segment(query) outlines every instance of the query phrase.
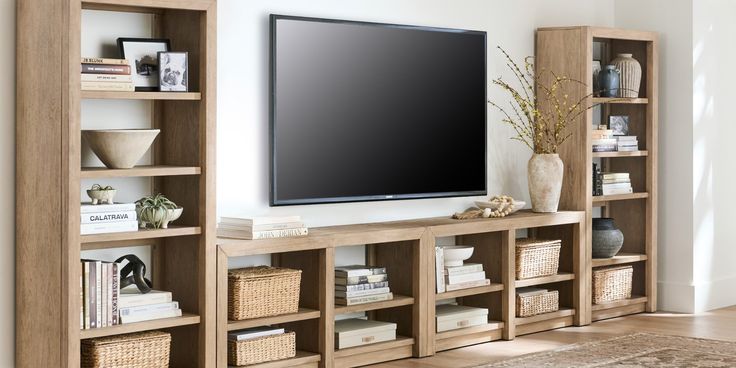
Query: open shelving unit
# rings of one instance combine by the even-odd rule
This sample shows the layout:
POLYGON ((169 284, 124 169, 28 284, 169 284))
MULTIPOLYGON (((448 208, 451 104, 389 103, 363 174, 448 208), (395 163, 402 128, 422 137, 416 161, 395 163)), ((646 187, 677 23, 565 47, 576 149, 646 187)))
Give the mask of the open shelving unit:
MULTIPOLYGON (((27 0, 18 9, 17 59, 18 67, 17 94, 18 103, 17 130, 17 288, 24 291, 16 296, 17 309, 16 364, 22 367, 53 367, 76 368, 80 366, 80 340, 150 330, 162 330, 172 334, 171 366, 215 366, 216 247, 215 242, 215 76, 216 0, 77 0, 56 2, 27 0), (87 31, 81 15, 86 10, 151 15, 152 37, 169 38, 173 50, 187 51, 189 55, 189 85, 193 92, 181 93, 159 92, 94 92, 81 90, 79 69, 82 39, 87 31), (80 330, 80 261, 83 251, 131 246, 150 246, 152 281, 155 289, 171 291, 184 312, 180 317, 80 330), (115 178, 142 178, 150 183, 150 194, 163 193, 184 208, 183 216, 170 228, 110 234, 80 235, 80 211, 82 180, 91 179, 102 181, 115 178), (112 169, 82 166, 83 99, 110 100, 109 106, 116 106, 114 100, 136 100, 150 107, 150 127, 162 130, 151 150, 151 164, 130 169, 112 169)), ((117 55, 91 55, 113 57, 117 55)))
MULTIPOLYGON (((658 38, 657 33, 619 29, 582 26, 541 28, 536 31, 536 66, 587 83, 568 87, 565 91, 574 101, 592 95, 592 63, 595 53, 604 66, 619 53, 630 53, 642 65, 642 81, 638 98, 618 98, 588 97, 589 103, 600 104, 599 117, 590 110, 573 123, 573 135, 559 150, 566 168, 560 207, 564 209, 586 211, 586 246, 590 278, 593 269, 604 266, 630 264, 634 266, 633 297, 626 301, 591 306, 593 313, 583 318, 597 320, 635 313, 656 311, 657 281, 657 200, 658 134, 658 38), (591 133, 596 116, 605 125, 611 115, 629 115, 629 135, 637 135, 640 149, 633 152, 592 152, 591 133), (612 218, 624 234, 625 242, 619 255, 611 259, 591 259, 592 219, 599 216, 612 218), (592 165, 596 161, 602 165, 602 171, 630 173, 634 193, 617 195, 593 196, 592 165)), ((585 298, 592 301, 592 293, 585 298)), ((593 282, 588 278, 587 286, 593 282)))

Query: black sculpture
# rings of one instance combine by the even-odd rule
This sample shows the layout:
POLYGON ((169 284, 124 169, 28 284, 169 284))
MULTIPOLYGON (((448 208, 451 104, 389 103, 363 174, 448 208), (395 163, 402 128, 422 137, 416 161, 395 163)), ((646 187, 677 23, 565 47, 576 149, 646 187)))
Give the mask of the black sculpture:
POLYGON ((119 263, 125 260, 129 262, 120 270, 120 290, 130 285, 135 284, 139 291, 144 294, 150 292, 152 287, 152 282, 145 277, 146 271, 146 265, 136 256, 132 254, 128 254, 119 258, 114 262, 119 263))

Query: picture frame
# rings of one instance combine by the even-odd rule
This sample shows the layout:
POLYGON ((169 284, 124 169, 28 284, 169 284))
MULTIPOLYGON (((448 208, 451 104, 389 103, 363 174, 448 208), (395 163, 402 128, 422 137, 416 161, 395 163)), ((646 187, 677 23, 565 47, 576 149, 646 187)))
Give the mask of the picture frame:
POLYGON ((157 53, 158 59, 159 90, 167 92, 188 92, 188 52, 165 52, 161 51, 157 53))
POLYGON ((131 70, 131 74, 136 91, 159 91, 158 52, 170 52, 170 39, 144 38, 118 38, 117 42, 121 57, 128 60, 131 70))
POLYGON ((609 129, 613 131, 613 136, 624 136, 628 135, 629 131, 629 116, 625 115, 613 115, 609 117, 609 129))
POLYGON ((598 75, 602 68, 601 60, 593 60, 592 63, 592 80, 593 92, 594 96, 599 96, 600 92, 600 85, 598 79, 598 75))

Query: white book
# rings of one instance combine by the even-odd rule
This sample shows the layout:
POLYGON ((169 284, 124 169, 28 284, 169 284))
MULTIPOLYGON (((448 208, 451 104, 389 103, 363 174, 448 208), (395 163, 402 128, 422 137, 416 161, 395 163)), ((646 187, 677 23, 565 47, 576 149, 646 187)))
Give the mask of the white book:
POLYGON ((296 229, 288 229, 265 231, 254 232, 235 230, 217 229, 217 235, 221 237, 243 239, 251 240, 264 239, 287 237, 305 236, 308 235, 308 228, 298 228, 296 229))
POLYGON ((445 275, 458 275, 470 273, 483 271, 483 265, 479 263, 466 263, 462 266, 453 266, 445 268, 445 275))
POLYGON ((390 292, 390 290, 387 286, 383 288, 369 289, 365 290, 353 291, 335 291, 335 296, 339 298, 351 298, 356 297, 373 295, 380 294, 384 294, 390 292))
POLYGON ((485 271, 478 271, 480 272, 475 272, 463 274, 455 275, 448 275, 445 277, 447 285, 452 285, 475 281, 483 280, 486 278, 485 271))
POLYGON ((111 212, 132 211, 136 210, 135 203, 124 203, 106 204, 102 204, 92 205, 91 202, 83 202, 81 205, 81 213, 90 213, 111 212))
POLYGON ((228 333, 228 340, 233 341, 240 341, 253 339, 261 337, 283 334, 285 333, 285 328, 274 328, 265 326, 261 326, 237 331, 232 331, 228 333))
POLYGON ((471 281, 458 284, 446 285, 446 291, 452 291, 476 287, 486 286, 490 285, 490 281, 489 279, 485 279, 483 280, 471 281))
POLYGON ((343 305, 348 306, 376 302, 391 300, 393 299, 393 294, 390 292, 387 293, 357 297, 341 298, 337 297, 335 300, 335 305, 343 305))
POLYGON ((118 306, 120 309, 152 304, 167 303, 172 302, 172 296, 171 292, 166 291, 152 290, 148 293, 142 294, 136 287, 132 286, 120 290, 119 301, 118 306))
POLYGON ((106 223, 114 222, 133 221, 137 221, 137 215, 135 210, 131 211, 109 212, 85 213, 81 214, 81 224, 106 223))
POLYGON ((146 314, 163 311, 179 309, 179 303, 175 301, 170 302, 136 306, 134 307, 122 308, 118 311, 120 316, 129 316, 133 317, 139 315, 146 314))
POLYGON ((335 267, 335 275, 338 277, 349 277, 366 276, 373 275, 386 274, 386 267, 374 267, 362 265, 349 265, 347 266, 335 267))
POLYGON ((220 222, 225 223, 248 226, 264 225, 271 224, 276 224, 296 222, 301 222, 301 216, 262 216, 260 217, 247 218, 235 217, 221 217, 220 222))
POLYGON ((630 178, 630 177, 629 173, 614 173, 604 172, 606 173, 602 173, 603 179, 615 179, 626 178, 626 179, 630 178))
POLYGON ((353 291, 368 290, 382 288, 389 288, 389 284, 388 281, 380 281, 382 282, 367 283, 363 284, 349 285, 335 285, 335 291, 347 291, 351 292, 353 291))
POLYGON ((609 195, 628 194, 633 193, 633 189, 631 187, 627 188, 623 188, 609 189, 604 188, 603 191, 603 195, 609 195))
POLYGON ((80 231, 81 235, 95 234, 108 233, 127 232, 138 231, 138 221, 125 221, 123 222, 97 223, 91 224, 81 224, 81 227, 80 231))
POLYGON ((618 151, 625 152, 638 151, 639 149, 638 145, 636 146, 620 146, 618 147, 618 151))
POLYGON ((83 82, 125 82, 129 83, 132 82, 132 75, 102 74, 82 73, 79 79, 83 82))
POLYGON ((135 87, 133 83, 129 82, 91 81, 81 81, 81 91, 102 91, 125 92, 130 92, 134 91, 135 87))
POLYGON ((435 247, 435 265, 436 287, 436 292, 441 293, 445 292, 444 269, 444 249, 441 247, 435 247))
POLYGON ((359 311, 360 312, 355 312, 335 315, 334 319, 337 321, 348 319, 360 319, 367 320, 367 316, 365 312, 359 311))
POLYGON ((175 310, 171 310, 154 312, 150 313, 133 316, 120 316, 121 324, 139 322, 160 319, 167 318, 182 317, 182 312, 180 308, 175 310))
POLYGON ((603 190, 608 189, 617 189, 628 188, 632 187, 630 182, 610 183, 605 183, 605 181, 602 185, 603 190))
POLYGON ((252 232, 264 231, 279 230, 297 228, 303 228, 307 226, 301 221, 294 222, 271 224, 255 225, 255 226, 235 224, 226 222, 222 222, 218 223, 218 228, 229 230, 254 231, 252 232))

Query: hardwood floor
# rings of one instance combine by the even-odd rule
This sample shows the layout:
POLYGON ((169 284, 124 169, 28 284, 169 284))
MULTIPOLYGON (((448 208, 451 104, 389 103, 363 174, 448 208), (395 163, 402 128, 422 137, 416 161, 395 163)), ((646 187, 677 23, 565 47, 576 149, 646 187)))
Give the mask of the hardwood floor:
POLYGON ((425 367, 429 368, 470 367, 493 361, 501 360, 520 355, 552 349, 570 344, 612 337, 637 332, 645 332, 669 335, 676 335, 732 341, 736 341, 736 306, 696 315, 663 313, 636 315, 600 321, 584 327, 571 327, 518 337, 512 341, 499 341, 441 352, 432 357, 420 359, 408 359, 389 362, 370 366, 372 368, 408 368, 425 367))

